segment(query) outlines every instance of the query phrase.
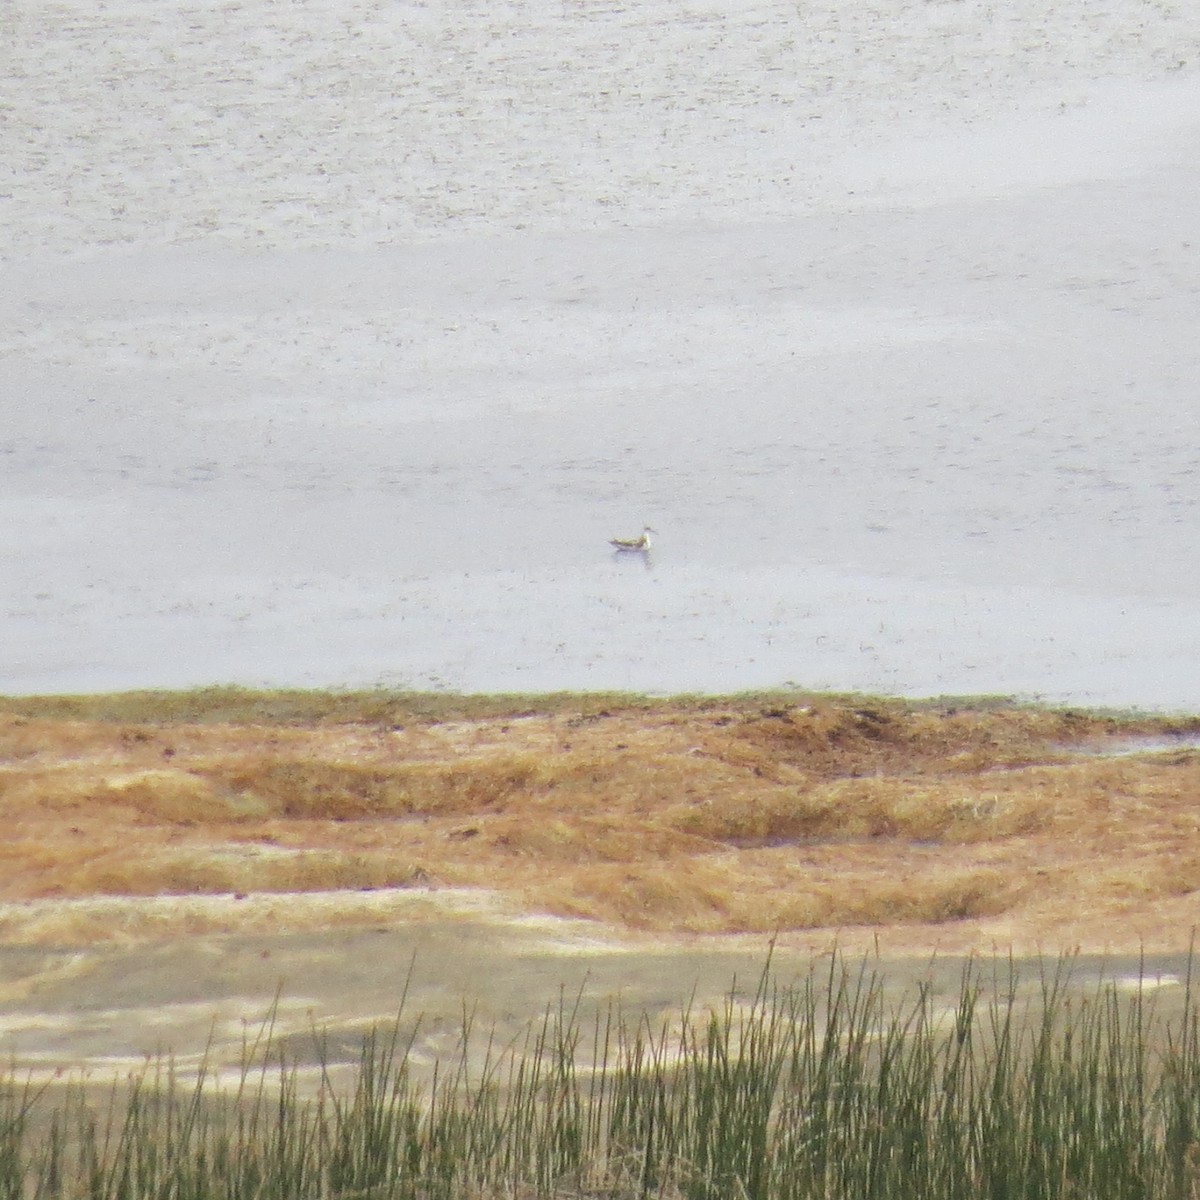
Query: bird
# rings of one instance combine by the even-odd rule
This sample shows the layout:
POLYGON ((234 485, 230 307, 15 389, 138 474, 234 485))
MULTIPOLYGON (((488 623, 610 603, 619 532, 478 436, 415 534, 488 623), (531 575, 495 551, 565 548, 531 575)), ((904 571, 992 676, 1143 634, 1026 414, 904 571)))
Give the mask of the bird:
POLYGON ((618 553, 625 552, 637 552, 646 554, 653 548, 650 535, 657 532, 646 524, 639 538, 632 539, 614 538, 609 539, 609 543, 618 553))

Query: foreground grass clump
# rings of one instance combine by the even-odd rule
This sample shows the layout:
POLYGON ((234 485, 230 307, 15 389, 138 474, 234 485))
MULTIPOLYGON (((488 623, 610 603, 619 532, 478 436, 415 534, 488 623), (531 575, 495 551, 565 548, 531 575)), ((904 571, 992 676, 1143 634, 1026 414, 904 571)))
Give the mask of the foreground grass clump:
POLYGON ((826 972, 784 987, 764 977, 755 991, 703 1012, 686 1008, 668 1024, 609 1011, 588 1022, 565 1002, 517 1044, 498 1049, 465 1022, 459 1053, 421 1085, 411 1074, 403 1023, 366 1037, 355 1083, 340 1090, 327 1069, 315 1090, 302 1087, 303 1073, 269 1037, 247 1051, 240 1078, 224 1084, 205 1075, 184 1089, 171 1064, 161 1064, 113 1089, 98 1107, 79 1084, 58 1105, 11 1077, 0 1088, 0 1196, 129 1200, 142 1197, 320 1200, 326 1197, 636 1197, 974 1200, 978 1197, 1191 1200, 1200 1192, 1200 1028, 1190 991, 1173 1019, 1162 1018, 1141 986, 1068 990, 1069 960, 1049 967, 1035 1002, 1019 1000, 1015 971, 985 993, 980 966, 967 968, 956 1000, 940 1004, 926 987, 900 1002, 886 1001, 879 976, 834 960, 826 972))

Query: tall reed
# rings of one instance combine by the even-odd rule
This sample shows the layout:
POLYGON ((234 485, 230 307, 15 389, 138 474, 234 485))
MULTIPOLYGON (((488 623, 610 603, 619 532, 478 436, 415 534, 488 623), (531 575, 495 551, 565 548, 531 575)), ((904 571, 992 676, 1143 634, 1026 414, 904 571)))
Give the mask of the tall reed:
POLYGON ((268 1026, 247 1045, 237 1078, 223 1081, 207 1069, 185 1087, 169 1058, 113 1085, 101 1103, 79 1081, 53 1100, 10 1070, 0 1082, 0 1200, 425 1200, 488 1197, 662 1197, 695 1200, 1196 1200, 1200 1195, 1200 1036, 1190 973, 1173 1016, 1163 1015, 1147 989, 1073 983, 1070 959, 1048 964, 1032 997, 1011 962, 989 980, 979 962, 965 967, 954 1003, 940 1002, 929 983, 896 1000, 871 964, 836 961, 802 981, 779 985, 768 971, 746 994, 734 983, 723 1003, 709 1009, 686 1003, 670 1021, 609 1009, 590 1019, 565 995, 517 1040, 502 1046, 465 1013, 457 1053, 420 1079, 410 1059, 419 1024, 401 1018, 365 1037, 352 1087, 339 1089, 327 1068, 315 1090, 302 1090, 302 1073, 268 1026))

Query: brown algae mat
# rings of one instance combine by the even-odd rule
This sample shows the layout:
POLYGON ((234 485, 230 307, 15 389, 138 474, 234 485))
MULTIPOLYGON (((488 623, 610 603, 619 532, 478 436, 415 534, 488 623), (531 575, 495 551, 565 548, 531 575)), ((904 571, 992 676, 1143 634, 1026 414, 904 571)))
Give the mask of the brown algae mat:
POLYGON ((773 935, 797 945, 880 946, 902 952, 1081 948, 1091 953, 1186 949, 1200 907, 1200 718, 1057 711, 993 701, 916 702, 793 694, 653 700, 625 696, 463 697, 357 693, 219 691, 0 700, 0 942, 15 945, 88 943, 129 937, 324 929, 413 919, 413 903, 492 904, 507 912, 583 919, 636 936, 773 935))

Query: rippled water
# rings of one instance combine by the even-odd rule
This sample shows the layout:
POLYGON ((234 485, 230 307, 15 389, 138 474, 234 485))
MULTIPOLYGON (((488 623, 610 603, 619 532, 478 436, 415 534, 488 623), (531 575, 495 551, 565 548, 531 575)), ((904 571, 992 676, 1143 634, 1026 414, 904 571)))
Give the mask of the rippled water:
POLYGON ((218 680, 501 688, 731 689, 778 685, 901 692, 995 692, 1144 707, 1200 708, 1200 458, 1195 411, 1200 274, 1193 215, 1200 160, 1200 77, 1187 58, 1200 18, 1181 9, 1144 27, 1135 14, 1025 3, 999 23, 980 4, 827 3, 738 10, 576 5, 232 4, 218 11, 137 3, 43 6, 20 2, 6 81, 0 320, 0 692, 169 685, 218 680), (606 541, 647 523, 660 532, 652 562, 612 559, 606 541))

